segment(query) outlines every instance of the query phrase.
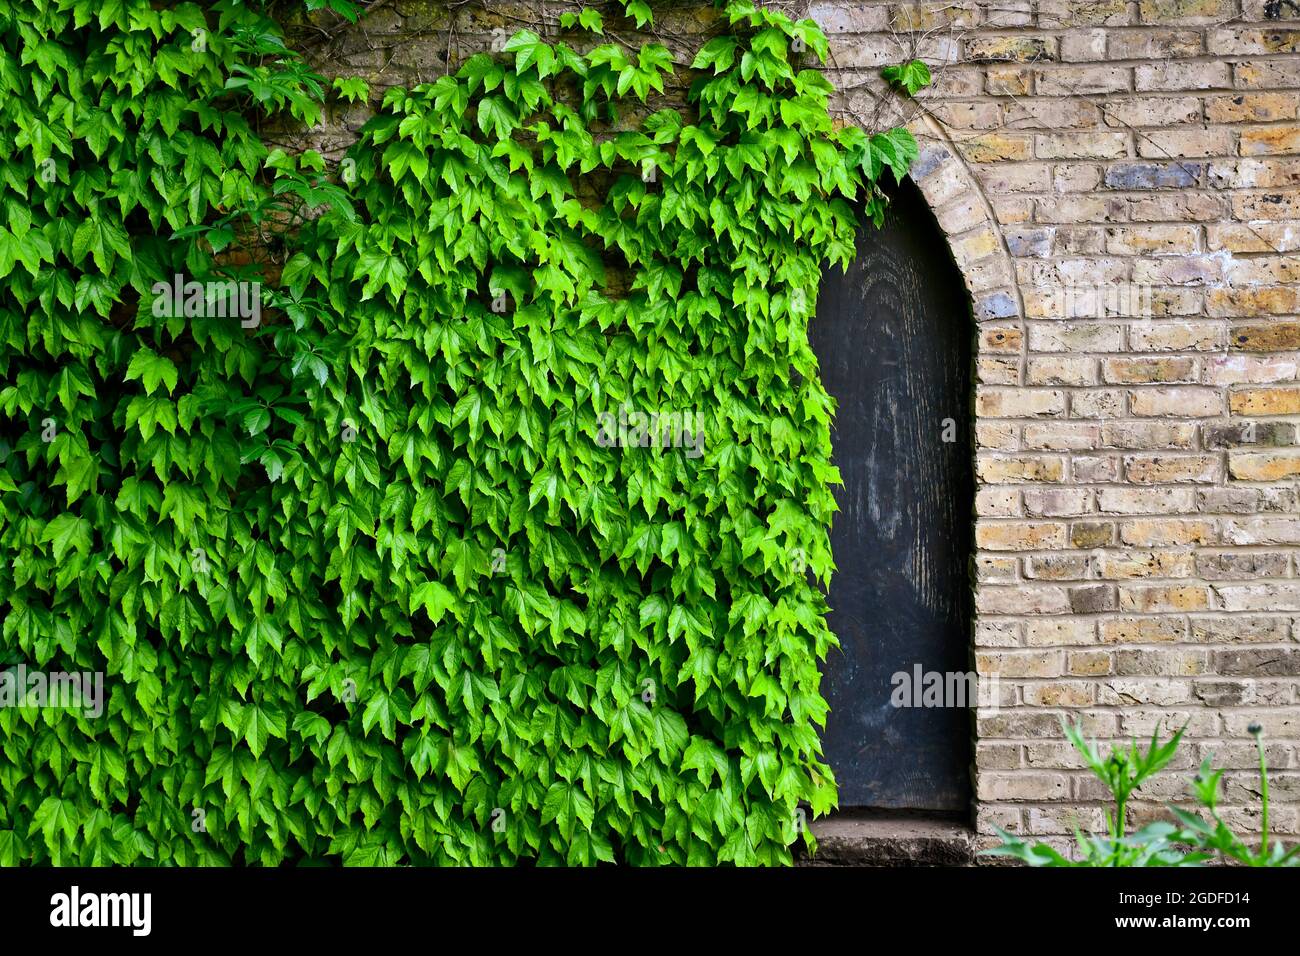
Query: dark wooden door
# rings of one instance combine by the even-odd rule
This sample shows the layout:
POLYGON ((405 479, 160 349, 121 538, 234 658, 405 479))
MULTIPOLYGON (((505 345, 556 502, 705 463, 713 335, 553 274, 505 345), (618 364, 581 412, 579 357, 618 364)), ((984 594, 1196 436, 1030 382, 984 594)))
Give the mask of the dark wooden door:
POLYGON ((898 707, 899 674, 965 674, 970 668, 971 607, 969 569, 973 520, 971 346, 973 327, 963 283, 944 238, 915 185, 909 180, 895 190, 883 229, 861 222, 855 259, 846 274, 834 266, 824 276, 810 338, 820 362, 823 383, 838 402, 833 434, 834 457, 843 477, 831 538, 837 569, 830 585, 828 622, 842 644, 826 662, 822 688, 831 706, 824 738, 825 756, 838 778, 841 808, 863 807, 956 810, 968 807, 971 715, 965 706, 898 707))

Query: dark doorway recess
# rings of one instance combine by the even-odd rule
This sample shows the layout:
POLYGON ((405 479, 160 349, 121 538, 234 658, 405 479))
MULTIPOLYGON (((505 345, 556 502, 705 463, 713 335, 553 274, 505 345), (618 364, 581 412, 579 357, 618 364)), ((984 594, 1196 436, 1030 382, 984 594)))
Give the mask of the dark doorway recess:
POLYGON ((823 691, 831 705, 823 744, 838 782, 841 808, 898 808, 953 811, 969 808, 971 713, 966 707, 893 706, 894 674, 964 674, 970 669, 971 591, 969 572, 973 520, 971 315, 964 284, 943 236, 918 188, 907 179, 894 189, 883 229, 861 221, 855 259, 846 273, 833 266, 824 276, 809 339, 820 361, 822 381, 838 403, 833 430, 834 459, 843 477, 831 539, 837 569, 830 585, 828 623, 841 642, 824 666, 823 691))

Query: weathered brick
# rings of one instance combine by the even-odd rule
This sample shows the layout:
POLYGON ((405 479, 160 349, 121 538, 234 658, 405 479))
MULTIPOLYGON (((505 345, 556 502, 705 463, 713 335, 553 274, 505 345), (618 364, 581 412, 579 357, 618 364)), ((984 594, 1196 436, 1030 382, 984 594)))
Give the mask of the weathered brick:
POLYGON ((1096 700, 1098 685, 1092 682, 1075 680, 1046 682, 1027 685, 1023 690, 1024 703, 1029 706, 1050 707, 1083 707, 1092 706, 1096 700))
POLYGON ((1300 52, 1300 28, 1272 27, 1268 28, 1252 27, 1235 27, 1212 30, 1208 33, 1206 44, 1208 53, 1221 55, 1266 54, 1292 54, 1300 52))
POLYGON ((1130 90, 1130 70, 1124 67, 1106 66, 1061 66, 1050 69, 1041 69, 1036 72, 1035 89, 1038 96, 1082 96, 1126 92, 1130 90))
POLYGON ((1059 386, 1085 386, 1097 383, 1097 363, 1094 358, 1087 356, 1034 356, 1029 358, 1026 367, 1026 383, 1030 385, 1059 386))
POLYGON ((986 75, 986 93, 995 96, 1027 96, 1033 92, 1033 70, 1020 67, 1002 66, 989 66, 986 75))
POLYGON ((1207 364, 1206 381, 1217 385, 1256 384, 1294 381, 1300 376, 1300 362, 1296 358, 1284 356, 1254 356, 1233 355, 1210 358, 1207 364))
POLYGON ((1290 388, 1264 388, 1244 389, 1230 394, 1229 407, 1231 413, 1239 415, 1293 415, 1300 414, 1300 386, 1290 388))
POLYGON ((1023 496, 1024 509, 1026 516, 1035 518, 1076 516, 1085 514, 1091 511, 1091 500, 1092 492, 1086 488, 1027 488, 1023 496))
MULTIPOLYGON (((1202 711, 1174 710, 1167 709, 1149 710, 1125 709, 1120 716, 1120 732, 1125 737, 1148 738, 1157 731, 1162 737, 1175 728, 1186 726, 1186 734, 1190 737, 1211 736, 1219 731, 1218 716, 1202 711)), ((1166 798, 1184 797, 1186 793, 1186 778, 1179 779, 1177 775, 1171 775, 1168 779, 1166 798)))
POLYGON ((1186 578, 1192 574, 1194 561, 1191 553, 1184 551, 1124 551, 1101 553, 1098 565, 1099 574, 1106 579, 1120 580, 1139 578, 1186 578))
POLYGON ((975 514, 984 517, 1013 517, 1020 516, 1019 491, 1013 488, 997 487, 986 487, 978 489, 975 496, 975 514))
POLYGON ((1019 634, 1022 625, 1017 621, 1011 620, 1003 621, 981 620, 976 622, 974 642, 976 647, 1016 647, 1020 645, 1019 634))
POLYGON ((970 163, 989 163, 1010 160, 1022 160, 1030 157, 1032 150, 1032 137, 1028 134, 998 133, 987 133, 963 139, 958 145, 958 149, 970 163))
POLYGON ((1076 450, 1097 447, 1102 427, 1094 423, 1082 422, 1051 421, 1025 424, 1023 441, 1026 448, 1049 450, 1076 450))
MULTIPOLYGON (((1084 555, 1072 554, 1053 554, 1033 556, 1024 560, 1024 577, 1029 580, 1068 581, 1075 581, 1087 578, 1090 572, 1090 558, 1084 555)), ((1074 601, 1070 600, 1071 609, 1077 611, 1074 601)))
POLYGON ((1257 450, 1262 447, 1287 447, 1297 445, 1297 427, 1295 423, 1272 421, 1236 421, 1228 423, 1207 422, 1202 425, 1202 444, 1207 449, 1233 449, 1249 446, 1257 450))
POLYGON ((1115 651, 1115 673, 1121 676, 1144 677, 1158 676, 1169 677, 1190 677, 1207 673, 1210 667, 1210 656, 1207 651, 1199 649, 1158 649, 1154 650, 1125 648, 1115 651))
POLYGON ((1197 490, 1197 509, 1206 513, 1233 514, 1251 514, 1261 510, 1261 493, 1259 489, 1240 486, 1231 486, 1220 488, 1203 488, 1197 490))
POLYGON ((1071 476, 1077 484, 1092 484, 1101 481, 1114 481, 1119 475, 1119 459, 1113 455, 1076 455, 1071 463, 1071 476))
POLYGON ((1014 423, 990 421, 977 421, 975 425, 975 443, 978 450, 990 450, 1013 451, 1018 449, 1017 429, 1014 423))
POLYGON ((1012 357, 1002 357, 984 356, 976 359, 976 380, 979 384, 991 386, 1010 385, 1017 385, 1021 383, 1020 366, 1019 359, 1012 357))
POLYGON ((1300 476, 1300 450, 1279 450, 1274 452, 1261 453, 1251 452, 1231 452, 1229 458, 1229 471, 1233 478, 1246 481, 1278 481, 1300 476))
POLYGON ((1273 89, 1300 86, 1300 61, 1293 57, 1236 62, 1233 69, 1237 86, 1244 89, 1273 89))
POLYGON ((1029 227, 1016 229, 1004 230, 1003 234, 1007 244, 1008 251, 1014 256, 1031 256, 1044 257, 1050 254, 1056 230, 1049 227, 1029 227))
POLYGON ((1064 547, 1066 539, 1065 525, 1058 522, 998 522, 982 521, 977 524, 976 535, 976 547, 990 550, 1015 551, 1064 547))
POLYGON ((1019 744, 979 741, 976 745, 976 763, 983 771, 994 770, 1011 770, 1019 768, 1021 764, 1021 748, 1019 744))
POLYGON ((1233 518, 1223 521, 1221 527, 1223 543, 1237 545, 1300 545, 1300 521, 1292 517, 1279 518, 1273 517, 1254 517, 1252 518, 1233 518))
POLYGON ((1077 391, 1071 395, 1070 413, 1072 417, 1082 418, 1113 419, 1122 415, 1124 408, 1124 393, 1117 389, 1095 389, 1086 391, 1077 391))
POLYGON ((995 327, 982 329, 980 333, 980 346, 982 351, 1009 354, 1019 354, 1023 346, 1023 334, 1020 329, 1014 328, 995 327))
POLYGON ((1205 580, 1238 580, 1262 577, 1279 577, 1285 575, 1290 562, 1289 555, 1281 552, 1224 552, 1220 553, 1199 553, 1196 557, 1196 573, 1205 580))
POLYGON ((1126 545, 1140 547, 1156 547, 1212 544, 1217 540, 1217 531, 1214 521, 1207 519, 1147 518, 1122 522, 1119 532, 1120 540, 1126 545))
POLYGON ((1174 388, 1156 388, 1134 389, 1128 396, 1128 405, 1132 410, 1132 414, 1140 416, 1159 415, 1168 418, 1194 419, 1223 414, 1223 394, 1216 389, 1208 389, 1197 386, 1174 386, 1174 388))
POLYGON ((1143 162, 1139 163, 1118 163, 1106 167, 1104 181, 1107 188, 1129 190, 1158 189, 1186 189, 1197 185, 1206 168, 1203 163, 1192 163, 1174 162, 1162 163, 1143 162))
POLYGON ((1109 384, 1136 384, 1189 383, 1198 380, 1199 362, 1193 357, 1166 357, 1152 358, 1140 357, 1136 358, 1106 358, 1102 364, 1102 380, 1109 384))
POLYGON ((1005 584, 1015 583, 1019 578, 1019 565, 1016 559, 1011 557, 982 554, 975 557, 976 583, 1005 584))
POLYGON ((1234 12, 1231 0, 1139 0, 1138 6, 1139 16, 1143 23, 1209 23, 1223 20, 1234 12))
POLYGON ((1058 417, 1063 415, 1065 410, 1065 393, 1059 390, 990 388, 977 390, 977 414, 997 418, 1002 417, 1011 418, 1058 417))
POLYGON ((1112 672, 1113 665, 1112 655, 1108 652, 1102 651, 1072 651, 1067 654, 1066 673, 1070 676, 1105 676, 1112 672))
POLYGON ((1124 617, 1102 621, 1099 627, 1100 640, 1104 643, 1130 644, 1169 643, 1180 641, 1185 637, 1187 628, 1182 619, 1172 618, 1140 617, 1124 617))
POLYGON ((1158 484, 1188 482, 1211 483, 1221 480, 1221 458, 1213 455, 1164 455, 1127 455, 1124 460, 1125 477, 1131 482, 1138 484, 1158 484))
POLYGON ((1110 227, 1106 231, 1106 251, 1111 254, 1126 255, 1182 255, 1197 252, 1199 233, 1197 227, 1184 225, 1148 225, 1140 226, 1110 227))
POLYGON ((1178 30, 1157 29, 1136 31, 1114 32, 1109 38, 1106 50, 1106 57, 1112 60, 1163 59, 1187 58, 1199 55, 1203 49, 1202 32, 1195 30, 1184 29, 1178 30))
POLYGON ((1139 91, 1165 91, 1184 92, 1196 90, 1231 89, 1232 85, 1230 65, 1226 62, 1208 63, 1191 63, 1164 62, 1137 66, 1134 72, 1135 88, 1139 91))
POLYGON ((1211 250, 1224 250, 1235 253, 1246 252, 1268 252, 1280 254, 1300 249, 1300 222, 1275 223, 1267 222, 1250 224, 1220 223, 1207 226, 1207 247, 1211 250))
POLYGON ((1127 0, 1093 0, 1083 5, 1075 0, 1040 0, 1037 4, 1040 25, 1052 29, 1080 26, 1101 25, 1127 25, 1133 22, 1127 0))
POLYGON ((1114 611, 1117 607, 1117 592, 1113 586, 1106 584, 1094 584, 1069 588, 1068 596, 1071 610, 1074 614, 1093 614, 1114 611))
POLYGON ((1224 276, 1230 285, 1270 285, 1300 283, 1300 260, 1292 256, 1273 256, 1229 261, 1224 271, 1224 276))
POLYGON ((1065 461, 1062 457, 1044 456, 1026 456, 1004 457, 980 456, 977 461, 976 472, 979 480, 991 483, 1012 483, 1045 481, 1058 483, 1065 475, 1065 461))
POLYGON ((1240 155, 1245 156, 1276 154, 1288 154, 1300 152, 1300 125, 1288 125, 1286 126, 1273 126, 1243 130, 1240 134, 1239 147, 1240 155))
POLYGON ((1177 423, 1140 421, 1107 423, 1101 427, 1101 447, 1131 449, 1189 449, 1195 446, 1197 426, 1191 423, 1177 423))
POLYGON ((1035 323, 1030 326, 1028 344, 1031 352, 1117 352, 1123 348, 1123 329, 1120 325, 1102 324, 1035 323))
POLYGON ((1290 702, 1289 691, 1283 699, 1270 694, 1268 685, 1253 678, 1247 679, 1201 679, 1193 682, 1193 696, 1208 706, 1220 707, 1258 706, 1272 703, 1285 705, 1290 702))
POLYGON ((1269 122, 1296 118, 1300 97, 1293 93, 1265 93, 1237 94, 1207 98, 1205 105, 1207 121, 1221 123, 1254 122, 1269 122))
POLYGON ((1216 389, 1188 386, 1178 387, 1157 387, 1134 389, 1130 394, 1129 403, 1133 414, 1140 417, 1157 416, 1176 418, 1191 418, 1215 416, 1223 413, 1225 404, 1223 393, 1216 389))
POLYGON ((1236 133, 1231 129, 1212 128, 1150 131, 1136 138, 1138 156, 1165 159, 1187 157, 1205 157, 1231 155, 1234 151, 1236 133))
POLYGON ((1295 350, 1300 349, 1300 322, 1287 321, 1264 324, 1241 325, 1232 327, 1230 331, 1231 347, 1238 350, 1267 352, 1295 350))
POLYGON ((972 62, 1003 62, 1030 63, 1057 59, 1057 41, 1055 37, 1042 37, 1017 34, 1004 36, 977 36, 967 40, 965 46, 965 58, 972 62))
POLYGON ((1228 617, 1191 617, 1191 639, 1199 643, 1282 643, 1288 640, 1290 629, 1287 619, 1243 616, 1238 614, 1228 617))
POLYGON ((1195 504, 1193 492, 1189 489, 1149 488, 1106 488, 1098 491, 1098 512, 1110 514, 1135 514, 1139 515, 1187 513, 1193 511, 1195 504))
POLYGON ((1300 287, 1277 286, 1273 287, 1238 289, 1223 288, 1209 290, 1206 301, 1207 312, 1211 315, 1229 317, 1240 317, 1293 314, 1300 311, 1300 287))
POLYGON ((994 166, 977 168, 974 173, 986 191, 995 194, 1016 193, 1030 191, 1037 192, 1051 190, 1051 167, 1045 164, 1030 163, 1026 164, 1001 167, 994 166))
POLYGON ((1129 134, 1122 132, 1093 132, 1037 134, 1034 140, 1035 155, 1040 159, 1114 158, 1130 155, 1129 134))
POLYGON ((1139 585, 1122 585, 1119 589, 1119 605, 1125 611, 1143 611, 1148 614, 1174 613, 1178 611, 1201 611, 1209 607, 1209 588, 1192 585, 1143 587, 1139 585))
POLYGON ((1059 647, 1089 645, 1097 643, 1096 624, 1092 619, 1070 617, 1034 620, 1027 622, 1025 626, 1025 643, 1031 647, 1059 647))
POLYGON ((1239 192, 1232 196, 1232 212, 1237 218, 1254 221, 1271 219, 1282 220, 1292 219, 1300 217, 1300 193, 1288 191, 1270 191, 1266 192, 1239 192))
POLYGON ((1103 222, 1122 216, 1122 204, 1113 197, 1094 195, 1066 195, 1037 199, 1034 203, 1034 218, 1036 222, 1064 224, 1079 222, 1103 222))
POLYGON ((1070 527, 1070 544, 1074 547, 1083 549, 1104 547, 1113 543, 1115 535, 1115 525, 1111 522, 1085 521, 1073 523, 1070 527))
POLYGON ((1300 185, 1300 158, 1285 158, 1224 160, 1215 161, 1210 165, 1209 182, 1214 188, 1229 189, 1258 187, 1263 188, 1300 185))
POLYGON ((1214 672, 1224 676, 1264 677, 1269 676, 1300 676, 1300 649, 1291 648, 1275 649, 1250 648, 1215 651, 1214 656, 1214 672))
POLYGON ((1191 697, 1191 686, 1185 681, 1143 678, 1116 678, 1103 681, 1098 685, 1097 704, 1105 706, 1120 706, 1145 705, 1168 706, 1186 703, 1191 697))
POLYGON ((814 2, 809 6, 807 15, 818 23, 825 33, 846 33, 857 34, 881 31, 887 28, 890 21, 888 8, 876 7, 859 4, 847 4, 836 2, 814 2))
MULTIPOLYGON (((1133 222, 1164 222, 1172 220, 1193 223, 1210 222, 1220 220, 1230 215, 1230 203, 1226 197, 1197 192, 1184 191, 1176 193, 1164 193, 1125 197, 1129 220, 1133 222)), ((1162 314, 1192 314, 1188 312, 1165 309, 1162 314)), ((1134 281, 1149 281, 1135 270, 1134 281)), ((1167 281, 1181 284, 1188 280, 1176 278, 1167 281)), ((1166 261, 1165 268, 1172 268, 1173 264, 1166 261)))
POLYGON ((1113 98, 1102 104, 1106 123, 1111 126, 1140 127, 1163 127, 1199 121, 1202 113, 1201 100, 1193 96, 1143 96, 1130 99, 1113 98))
POLYGON ((1203 322, 1141 322, 1129 326, 1129 342, 1132 349, 1139 352, 1152 351, 1221 351, 1227 339, 1227 330, 1222 324, 1203 322))
POLYGON ((992 586, 983 586, 976 591, 975 607, 978 614, 1016 615, 1064 614, 1070 611, 1068 594, 1065 588, 1056 586, 1022 584, 1014 587, 992 586))
POLYGON ((977 799, 990 801, 1059 800, 1069 797, 1068 778, 1060 774, 1016 772, 1012 773, 980 773, 977 778, 977 799))

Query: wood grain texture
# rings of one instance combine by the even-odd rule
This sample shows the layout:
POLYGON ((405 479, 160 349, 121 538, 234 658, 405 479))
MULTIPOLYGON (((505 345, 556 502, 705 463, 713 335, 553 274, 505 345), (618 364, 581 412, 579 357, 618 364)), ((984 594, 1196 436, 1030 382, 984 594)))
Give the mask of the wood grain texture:
POLYGON ((810 338, 820 362, 823 382, 838 402, 833 435, 834 457, 844 479, 831 538, 837 568, 830 590, 830 625, 843 646, 829 655, 822 686, 831 707, 825 738, 826 754, 840 785, 840 806, 963 810, 970 799, 970 710, 961 708, 900 708, 890 705, 895 672, 966 672, 970 666, 971 590, 969 579, 973 492, 971 429, 971 315, 962 281, 939 229, 915 186, 907 180, 895 193, 883 230, 863 222, 859 232, 856 258, 845 275, 836 267, 824 276, 810 338))

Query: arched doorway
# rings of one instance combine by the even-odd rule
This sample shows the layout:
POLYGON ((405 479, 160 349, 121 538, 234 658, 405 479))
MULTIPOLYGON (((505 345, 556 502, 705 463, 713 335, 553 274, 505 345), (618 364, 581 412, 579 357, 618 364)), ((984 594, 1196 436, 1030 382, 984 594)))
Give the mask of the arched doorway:
POLYGON ((824 667, 823 691, 830 704, 823 751, 838 779, 841 809, 876 808, 957 811, 969 808, 973 690, 969 649, 972 614, 970 566, 974 485, 972 463, 972 321, 968 295, 941 231, 915 183, 908 179, 893 189, 883 229, 864 221, 859 230, 855 260, 845 274, 835 267, 824 276, 810 336, 825 385, 838 402, 833 431, 834 458, 844 479, 830 540, 837 568, 830 587, 828 623, 841 642, 824 667))

